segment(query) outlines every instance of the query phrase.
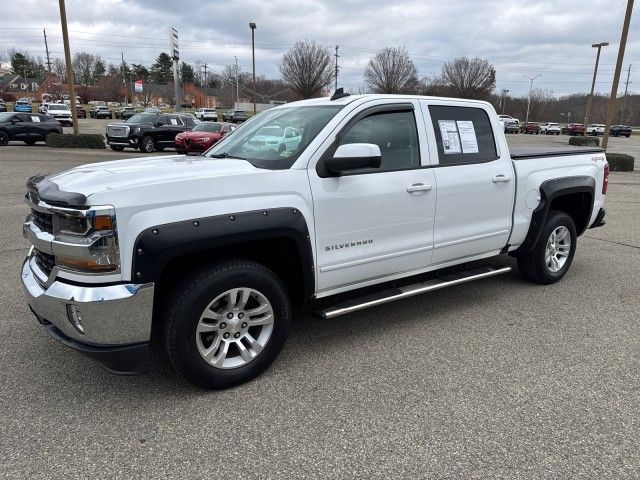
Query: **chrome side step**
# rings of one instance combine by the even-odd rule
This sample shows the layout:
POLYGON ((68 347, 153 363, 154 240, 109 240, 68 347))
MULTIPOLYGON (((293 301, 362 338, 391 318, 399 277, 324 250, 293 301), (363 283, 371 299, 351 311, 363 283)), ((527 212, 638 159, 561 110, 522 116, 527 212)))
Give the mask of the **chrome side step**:
POLYGON ((406 298, 416 295, 472 281, 490 277, 510 272, 512 267, 485 267, 461 272, 432 279, 422 282, 401 287, 386 290, 377 294, 366 296, 335 305, 331 307, 316 313, 320 318, 329 319, 371 307, 406 298))

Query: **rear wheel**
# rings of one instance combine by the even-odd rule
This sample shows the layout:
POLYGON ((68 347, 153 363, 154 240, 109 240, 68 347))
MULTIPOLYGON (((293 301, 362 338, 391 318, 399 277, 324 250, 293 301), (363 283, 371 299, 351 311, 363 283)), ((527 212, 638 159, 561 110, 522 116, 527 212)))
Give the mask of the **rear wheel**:
POLYGON ((290 322, 291 308, 285 288, 277 276, 263 266, 247 260, 232 260, 212 264, 184 282, 174 290, 168 301, 169 306, 164 315, 164 345, 169 358, 175 369, 193 383, 204 388, 225 388, 245 382, 257 376, 267 369, 277 356, 285 343, 290 322))
POLYGON ((155 148, 153 138, 147 135, 143 136, 140 142, 140 146, 139 147, 141 151, 146 153, 150 153, 154 152, 155 148))
POLYGON ((564 212, 556 211, 551 211, 538 241, 531 252, 518 258, 518 267, 523 276, 534 283, 549 284, 557 282, 566 274, 574 257, 577 244, 577 235, 575 225, 571 217, 564 212))
POLYGON ((6 146, 9 142, 9 136, 6 132, 2 131, 0 131, 0 146, 6 146))

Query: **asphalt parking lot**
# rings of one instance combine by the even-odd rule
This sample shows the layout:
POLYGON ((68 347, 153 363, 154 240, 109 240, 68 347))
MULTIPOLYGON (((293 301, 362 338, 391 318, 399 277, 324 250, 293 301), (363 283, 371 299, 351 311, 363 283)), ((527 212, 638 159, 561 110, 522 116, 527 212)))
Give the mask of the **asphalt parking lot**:
MULTIPOLYGON (((546 287, 529 284, 514 273, 373 308, 329 321, 301 317, 294 325, 285 349, 268 372, 252 382, 228 391, 202 392, 179 378, 162 359, 156 356, 151 374, 143 377, 113 377, 91 361, 51 339, 31 315, 21 293, 19 269, 27 249, 20 230, 27 210, 22 200, 25 179, 33 174, 60 171, 82 163, 126 157, 137 153, 62 150, 18 145, 0 148, 0 263, 4 281, 0 296, 0 478, 8 478, 428 478, 637 478, 640 467, 640 282, 640 172, 612 173, 607 201, 607 225, 581 236, 572 268, 561 283, 546 287)), ((627 139, 612 139, 610 151, 634 153, 640 164, 640 135, 627 139)), ((511 145, 566 143, 567 137, 508 136, 511 145)))

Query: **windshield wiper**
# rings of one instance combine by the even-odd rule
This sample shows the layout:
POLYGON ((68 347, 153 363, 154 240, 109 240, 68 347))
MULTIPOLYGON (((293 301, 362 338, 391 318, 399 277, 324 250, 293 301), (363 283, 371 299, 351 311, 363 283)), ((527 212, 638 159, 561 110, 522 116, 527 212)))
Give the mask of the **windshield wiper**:
POLYGON ((214 158, 230 158, 243 160, 247 160, 248 159, 235 155, 229 155, 229 153, 225 152, 217 154, 212 154, 211 157, 214 158))

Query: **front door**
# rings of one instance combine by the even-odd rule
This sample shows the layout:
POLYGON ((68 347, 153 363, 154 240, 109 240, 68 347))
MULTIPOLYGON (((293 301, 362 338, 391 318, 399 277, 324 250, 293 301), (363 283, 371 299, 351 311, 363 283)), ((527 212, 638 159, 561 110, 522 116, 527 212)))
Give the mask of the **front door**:
POLYGON ((425 268, 431 261, 435 204, 435 182, 433 169, 423 167, 428 164, 428 151, 424 124, 418 103, 413 101, 404 101, 370 107, 362 106, 351 120, 344 122, 336 137, 328 140, 331 145, 323 155, 331 155, 338 145, 352 143, 374 143, 380 147, 382 159, 380 168, 355 171, 337 177, 324 174, 313 165, 309 172, 314 205, 317 260, 316 258, 318 296, 357 285, 361 286, 380 282, 392 276, 425 268))

